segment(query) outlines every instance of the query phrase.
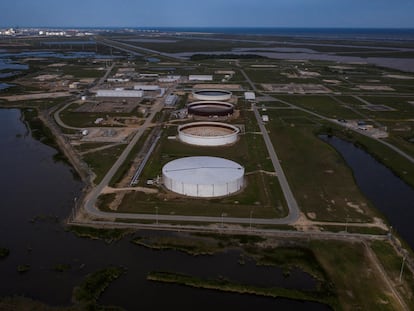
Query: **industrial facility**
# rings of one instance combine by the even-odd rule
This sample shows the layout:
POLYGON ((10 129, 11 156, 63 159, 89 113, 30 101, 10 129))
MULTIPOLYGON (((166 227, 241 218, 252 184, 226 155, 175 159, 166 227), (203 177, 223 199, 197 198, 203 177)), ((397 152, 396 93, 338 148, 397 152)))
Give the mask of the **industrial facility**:
POLYGON ((122 88, 117 88, 113 90, 97 90, 96 97, 116 97, 135 98, 139 98, 143 97, 143 91, 135 90, 126 90, 122 88))
POLYGON ((198 156, 194 157, 187 157, 174 160, 166 164, 162 169, 162 177, 164 186, 169 190, 179 194, 187 196, 208 198, 226 196, 230 195, 237 192, 243 188, 244 184, 244 168, 237 163, 223 158, 203 156, 198 156))
POLYGON ((213 81, 213 76, 211 75, 189 75, 188 80, 191 81, 213 81))
POLYGON ((211 117, 216 116, 228 116, 233 114, 234 110, 234 105, 230 103, 218 101, 211 101, 204 100, 206 101, 200 101, 194 102, 187 104, 188 115, 199 116, 211 117))
POLYGON ((194 99, 202 101, 204 100, 209 101, 225 101, 230 100, 232 96, 232 92, 230 91, 218 89, 201 89, 199 90, 194 90, 192 94, 194 99))
POLYGON ((192 123, 185 124, 178 127, 178 136, 179 140, 185 143, 193 145, 202 146, 222 146, 232 144, 237 141, 240 130, 238 127, 229 124, 217 122, 194 122, 192 123))

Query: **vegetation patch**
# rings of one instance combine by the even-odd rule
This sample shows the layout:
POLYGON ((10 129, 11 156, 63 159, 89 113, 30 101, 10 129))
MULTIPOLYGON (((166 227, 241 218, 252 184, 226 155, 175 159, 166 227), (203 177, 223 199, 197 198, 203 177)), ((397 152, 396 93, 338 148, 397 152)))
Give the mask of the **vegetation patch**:
POLYGON ((131 167, 134 163, 134 160, 137 156, 138 152, 142 149, 143 145, 147 138, 150 132, 147 128, 138 141, 133 147, 127 156, 125 160, 113 176, 109 183, 109 186, 116 186, 122 179, 127 173, 131 167))
POLYGON ((86 238, 103 240, 109 243, 119 240, 125 236, 132 233, 134 231, 130 229, 100 229, 91 227, 79 226, 72 225, 68 227, 69 231, 75 234, 79 237, 86 238))
POLYGON ((103 194, 99 195, 96 205, 100 210, 109 210, 109 207, 116 197, 116 193, 110 193, 108 194, 103 194))
POLYGON ((83 159, 90 167, 96 175, 96 178, 94 179, 94 183, 97 184, 101 181, 108 171, 112 166, 121 154, 125 148, 125 145, 119 145, 112 147, 92 153, 84 154, 83 159))
POLYGON ((291 289, 281 288, 276 287, 266 288, 235 283, 224 278, 214 279, 203 279, 182 274, 163 272, 151 272, 147 275, 147 279, 153 281, 169 283, 174 283, 193 287, 197 288, 210 289, 228 292, 232 292, 242 294, 247 294, 270 297, 276 298, 280 297, 306 301, 312 301, 332 305, 336 304, 334 296, 330 296, 330 293, 312 292, 308 292, 291 289))
POLYGON ((337 295, 343 310, 399 310, 399 304, 394 298, 381 276, 368 256, 367 251, 363 243, 357 242, 331 241, 318 241, 314 240, 309 242, 310 247, 326 272, 330 277, 331 281, 335 284, 337 295))
POLYGON ((6 248, 2 248, 1 246, 0 251, 0 259, 6 258, 9 255, 10 251, 10 250, 6 248))
POLYGON ((302 211, 312 220, 335 221, 342 221, 348 218, 350 222, 369 222, 375 214, 375 210, 371 208, 370 203, 363 195, 356 184, 352 173, 341 156, 334 148, 320 140, 316 135, 319 130, 309 131, 309 127, 291 126, 283 126, 276 122, 269 124, 270 136, 296 199, 302 211))
POLYGON ((20 264, 22 265, 18 265, 17 268, 17 272, 21 273, 25 273, 29 271, 31 267, 30 266, 29 264, 20 264))
POLYGON ((192 238, 176 237, 139 237, 132 240, 131 242, 138 245, 153 249, 161 250, 168 249, 184 252, 188 254, 196 256, 199 255, 211 255, 223 249, 220 247, 218 241, 213 240, 209 239, 196 239, 192 238))
POLYGON ((85 306, 87 310, 96 310, 91 307, 96 305, 97 301, 100 296, 111 283, 118 278, 125 272, 125 268, 119 267, 113 267, 111 266, 90 274, 86 276, 85 280, 78 286, 74 288, 73 292, 72 297, 73 302, 85 306))
POLYGON ((392 246, 388 242, 384 241, 373 241, 370 246, 373 250, 390 278, 397 284, 396 289, 405 300, 411 310, 414 310, 414 276, 407 266, 403 265, 404 259, 396 253, 392 246), (400 279, 400 274, 401 276, 401 282, 400 279))
POLYGON ((32 137, 37 140, 55 149, 58 152, 52 157, 57 161, 63 161, 68 163, 68 161, 64 154, 60 150, 60 149, 52 132, 41 120, 38 116, 38 113, 36 109, 22 109, 22 114, 24 119, 27 123, 31 131, 32 137))
POLYGON ((65 272, 71 269, 71 265, 69 264, 56 264, 53 268, 54 271, 59 272, 65 272))

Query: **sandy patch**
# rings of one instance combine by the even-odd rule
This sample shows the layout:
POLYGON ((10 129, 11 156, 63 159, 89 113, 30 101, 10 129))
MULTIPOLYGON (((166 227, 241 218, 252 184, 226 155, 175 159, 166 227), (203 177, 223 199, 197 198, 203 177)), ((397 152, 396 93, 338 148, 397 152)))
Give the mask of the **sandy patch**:
POLYGON ((301 214, 299 218, 295 223, 293 226, 294 226, 296 230, 301 231, 321 231, 321 229, 315 224, 310 220, 306 217, 312 218, 310 217, 316 218, 316 214, 314 213, 306 213, 307 217, 303 214, 301 214))
POLYGON ((395 91, 392 87, 383 85, 358 85, 358 88, 362 90, 375 91, 395 91))
POLYGON ((414 79, 414 77, 410 76, 402 75, 398 75, 391 74, 387 75, 384 75, 384 77, 397 79, 408 80, 414 79))
POLYGON ((360 207, 360 205, 355 203, 349 202, 345 203, 348 204, 346 205, 352 208, 357 212, 363 214, 364 214, 364 212, 360 207))
POLYGON ((325 80, 321 80, 326 83, 339 84, 341 83, 341 81, 332 79, 323 79, 325 80))
POLYGON ((291 94, 295 93, 302 94, 308 93, 319 94, 331 93, 332 91, 323 85, 319 84, 301 84, 292 83, 288 84, 261 84, 262 87, 267 91, 279 93, 287 93, 291 94))
POLYGON ((4 99, 10 101, 15 101, 32 100, 48 98, 52 98, 69 96, 72 95, 68 92, 53 92, 51 93, 39 93, 23 95, 6 96, 0 97, 2 99, 4 99))
POLYGON ((68 64, 64 63, 54 63, 56 64, 51 64, 47 66, 49 67, 62 67, 68 64))
POLYGON ((129 138, 136 132, 136 128, 88 128, 88 134, 82 137, 81 141, 84 142, 127 142, 129 138))
POLYGON ((43 81, 55 79, 59 77, 59 75, 54 75, 56 74, 50 75, 52 74, 47 75, 48 74, 44 75, 40 75, 33 78, 36 80, 41 81, 43 81))

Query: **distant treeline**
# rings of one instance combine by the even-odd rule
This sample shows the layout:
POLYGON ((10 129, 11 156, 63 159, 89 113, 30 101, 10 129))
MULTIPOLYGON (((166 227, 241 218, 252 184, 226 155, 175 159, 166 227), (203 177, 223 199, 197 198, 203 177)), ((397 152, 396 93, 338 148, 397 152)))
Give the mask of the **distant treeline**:
POLYGON ((191 60, 196 61, 204 60, 209 59, 267 59, 267 57, 254 54, 195 54, 191 56, 191 60))

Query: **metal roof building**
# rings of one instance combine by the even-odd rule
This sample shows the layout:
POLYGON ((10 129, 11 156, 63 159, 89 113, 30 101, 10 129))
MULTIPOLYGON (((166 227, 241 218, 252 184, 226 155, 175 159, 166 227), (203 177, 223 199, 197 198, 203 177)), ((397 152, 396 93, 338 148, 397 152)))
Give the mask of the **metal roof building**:
POLYGON ((256 99, 255 94, 254 92, 245 92, 244 94, 245 100, 254 100, 256 99))
POLYGON ((141 98, 143 95, 143 91, 133 90, 116 89, 114 90, 98 90, 96 94, 97 97, 114 97, 137 98, 141 98))
POLYGON ((158 91, 160 90, 160 86, 156 85, 148 85, 143 84, 139 85, 136 85, 134 86, 134 90, 151 91, 158 91))
POLYGON ((190 80, 188 81, 211 81, 213 80, 213 76, 211 75, 189 75, 188 79, 190 80))

